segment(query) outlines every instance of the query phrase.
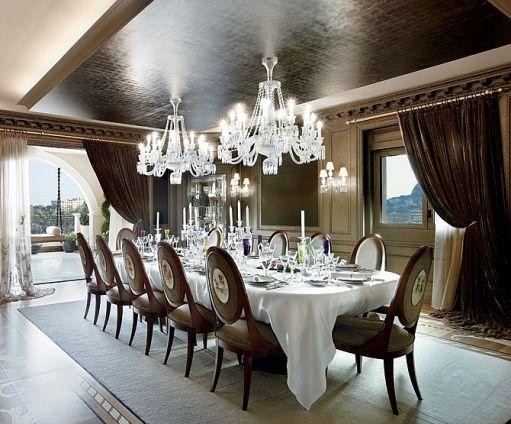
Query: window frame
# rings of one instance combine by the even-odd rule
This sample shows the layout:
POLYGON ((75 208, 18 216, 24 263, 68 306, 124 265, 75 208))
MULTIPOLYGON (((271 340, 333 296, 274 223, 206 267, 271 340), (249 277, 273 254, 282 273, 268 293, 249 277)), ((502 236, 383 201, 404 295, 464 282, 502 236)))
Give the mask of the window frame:
POLYGON ((382 158, 392 156, 406 154, 405 147, 391 147, 387 145, 379 148, 370 148, 368 152, 368 165, 369 170, 367 178, 369 185, 369 189, 366 193, 366 207, 370 212, 367 216, 369 227, 371 232, 380 234, 385 240, 391 244, 409 246, 416 246, 424 244, 431 244, 434 240, 434 214, 431 205, 423 192, 422 211, 422 224, 413 224, 385 223, 381 222, 382 214, 382 186, 384 183, 381 170, 382 158))

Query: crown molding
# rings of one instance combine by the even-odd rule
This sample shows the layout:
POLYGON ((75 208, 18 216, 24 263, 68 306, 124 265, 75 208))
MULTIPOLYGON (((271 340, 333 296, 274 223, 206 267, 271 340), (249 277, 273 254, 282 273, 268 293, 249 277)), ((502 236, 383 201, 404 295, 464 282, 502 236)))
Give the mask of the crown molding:
POLYGON ((358 102, 348 103, 324 110, 320 112, 321 117, 328 123, 343 120, 364 118, 383 113, 396 112, 403 108, 422 105, 433 101, 442 100, 458 96, 473 94, 481 91, 501 88, 506 89, 511 87, 511 64, 443 81, 438 83, 430 84, 358 102))
POLYGON ((79 120, 36 113, 0 110, 0 130, 20 132, 26 133, 29 144, 52 147, 83 148, 82 140, 97 140, 109 142, 135 145, 146 137, 149 128, 79 120))

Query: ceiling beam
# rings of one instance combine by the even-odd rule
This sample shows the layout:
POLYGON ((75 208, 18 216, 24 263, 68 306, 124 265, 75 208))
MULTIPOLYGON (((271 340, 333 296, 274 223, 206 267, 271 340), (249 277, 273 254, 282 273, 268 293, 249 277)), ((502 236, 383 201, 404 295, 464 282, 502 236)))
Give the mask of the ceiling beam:
POLYGON ((509 18, 511 19, 511 0, 489 0, 489 4, 490 3, 509 18))
POLYGON ((18 103, 30 109, 59 83, 69 75, 99 47, 122 28, 145 8, 153 0, 117 0, 91 27, 41 79, 30 89, 18 103))

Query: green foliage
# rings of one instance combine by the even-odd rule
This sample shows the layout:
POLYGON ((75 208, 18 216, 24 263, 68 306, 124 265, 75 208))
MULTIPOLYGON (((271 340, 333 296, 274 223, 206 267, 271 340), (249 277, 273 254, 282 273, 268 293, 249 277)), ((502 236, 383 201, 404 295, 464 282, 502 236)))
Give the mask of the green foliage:
POLYGON ((106 199, 101 205, 101 211, 103 218, 104 216, 104 221, 101 227, 101 235, 103 239, 108 240, 108 235, 110 220, 110 211, 109 213, 110 202, 106 199))
POLYGON ((89 213, 88 208, 85 202, 84 202, 80 210, 80 215, 79 220, 81 225, 85 226, 89 225, 89 213))
POLYGON ((77 237, 75 233, 69 233, 64 236, 64 241, 67 243, 72 244, 76 244, 77 237))

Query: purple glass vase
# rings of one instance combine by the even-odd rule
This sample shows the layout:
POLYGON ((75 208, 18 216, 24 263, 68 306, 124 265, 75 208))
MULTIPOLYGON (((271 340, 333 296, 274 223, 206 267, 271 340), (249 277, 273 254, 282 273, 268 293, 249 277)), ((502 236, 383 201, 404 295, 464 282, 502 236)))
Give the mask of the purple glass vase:
POLYGON ((330 253, 330 240, 329 240, 325 238, 323 241, 323 244, 324 254, 327 255, 330 253))
POLYGON ((244 238, 243 241, 243 252, 245 256, 249 255, 250 253, 250 239, 248 238, 244 238))

